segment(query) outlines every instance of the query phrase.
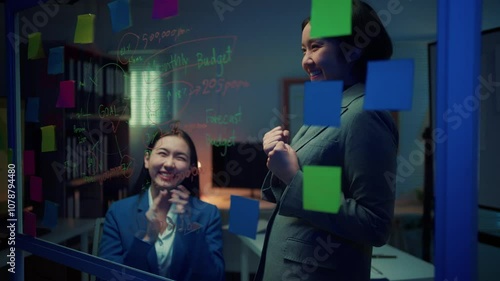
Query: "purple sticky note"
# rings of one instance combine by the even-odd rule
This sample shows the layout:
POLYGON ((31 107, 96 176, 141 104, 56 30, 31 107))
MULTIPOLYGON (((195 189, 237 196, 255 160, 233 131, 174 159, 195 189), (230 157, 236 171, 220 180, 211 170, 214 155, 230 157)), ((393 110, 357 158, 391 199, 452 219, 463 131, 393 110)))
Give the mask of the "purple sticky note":
POLYGON ((35 173, 35 152, 31 150, 26 150, 28 151, 24 151, 24 155, 23 159, 24 165, 23 169, 24 171, 24 175, 28 176, 29 175, 34 175, 35 173))
POLYGON ((342 96, 343 82, 341 81, 319 81, 317 82, 306 82, 304 86, 305 91, 304 96, 304 124, 314 126, 323 126, 340 127, 340 117, 342 96))
POLYGON ((367 72, 366 93, 363 109, 368 110, 397 110, 401 111, 405 110, 410 111, 412 106, 414 79, 414 64, 413 59, 399 59, 393 60, 372 61, 368 62, 367 72))
POLYGON ((153 19, 161 19, 173 16, 176 16, 178 13, 178 0, 154 0, 152 16, 153 19))
POLYGON ((36 237, 36 215, 30 212, 24 211, 23 214, 23 233, 31 236, 36 237))
POLYGON ((42 193, 43 195, 42 188, 42 178, 35 176, 31 176, 30 179, 30 199, 37 202, 42 202, 43 200, 43 198, 42 193))
POLYGON ((60 90, 58 99, 56 105, 57 108, 74 108, 75 106, 75 81, 73 80, 68 80, 66 81, 61 81, 60 84, 60 90))
POLYGON ((259 215, 259 200, 251 199, 239 196, 231 195, 230 207, 229 214, 229 231, 233 233, 238 235, 242 235, 250 238, 255 239, 257 231, 259 215))

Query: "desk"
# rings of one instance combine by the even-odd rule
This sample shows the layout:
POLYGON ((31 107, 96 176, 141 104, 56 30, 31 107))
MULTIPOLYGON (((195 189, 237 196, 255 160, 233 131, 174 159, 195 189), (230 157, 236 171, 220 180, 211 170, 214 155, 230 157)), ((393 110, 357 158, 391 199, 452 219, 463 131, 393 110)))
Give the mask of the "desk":
MULTIPOLYGON (((373 258, 371 276, 372 279, 381 278, 386 278, 392 281, 433 281, 434 273, 434 267, 433 265, 408 254, 386 244, 385 246, 373 248, 373 254, 386 255, 396 255, 398 258, 373 258)), ((244 236, 238 236, 242 242, 241 267, 241 281, 248 281, 249 276, 248 259, 249 251, 252 251, 260 257, 263 247, 265 234, 257 234, 256 239, 254 240, 244 236)))
MULTIPOLYGON (((200 199, 205 202, 210 203, 216 206, 221 210, 230 210, 230 199, 231 195, 234 195, 246 197, 250 199, 259 200, 259 206, 260 210, 265 210, 272 211, 277 204, 255 198, 251 198, 252 190, 243 188, 212 188, 213 191, 207 192, 209 194, 203 194, 200 199)), ((253 192, 257 194, 260 199, 260 190, 253 192)))
MULTIPOLYGON (((266 201, 260 199, 260 190, 254 191, 254 195, 258 195, 259 198, 251 198, 252 190, 245 188, 214 188, 216 187, 203 191, 200 200, 216 205, 220 210, 228 210, 230 206, 230 199, 231 195, 243 196, 252 199, 259 200, 259 208, 262 210, 273 210, 276 205, 277 204, 266 201)), ((415 199, 411 199, 404 198, 396 200, 394 212, 395 216, 414 215, 423 215, 423 205, 415 199)))
POLYGON ((398 199, 395 203, 394 215, 392 225, 390 241, 387 243, 398 248, 406 252, 418 253, 418 249, 417 245, 413 245, 408 243, 405 233, 408 231, 414 230, 422 227, 421 225, 421 221, 423 214, 423 205, 415 200, 409 199, 398 199))
MULTIPOLYGON (((88 234, 94 230, 95 219, 63 219, 59 218, 58 221, 57 226, 52 229, 50 233, 37 237, 37 239, 41 239, 47 241, 58 244, 68 240, 75 237, 80 236, 80 250, 84 252, 88 252, 89 247, 88 242, 88 234)), ((7 259, 8 249, 0 251, 0 264, 6 265, 7 259)), ((82 272, 82 280, 88 280, 88 274, 82 272)), ((24 258, 32 254, 25 252, 24 258)))
MULTIPOLYGON (((396 255, 396 259, 388 259, 372 258, 372 265, 371 278, 386 278, 392 281, 398 280, 415 281, 432 281, 434 274, 434 266, 407 253, 387 245, 386 246, 373 248, 373 254, 396 255)), ((257 234, 256 240, 241 236, 234 240, 241 240, 241 253, 231 253, 231 258, 238 254, 240 258, 239 268, 236 267, 237 264, 231 260, 226 262, 227 266, 231 261, 232 269, 239 269, 241 273, 241 281, 249 281, 250 265, 254 258, 251 254, 252 251, 260 258, 264 240, 264 234, 257 234)), ((413 198, 396 200, 392 240, 396 240, 396 244, 405 247, 405 243, 403 235, 403 230, 400 224, 404 221, 405 217, 421 216, 423 211, 423 205, 413 198)), ((215 205, 222 211, 222 216, 223 230, 228 228, 226 214, 229 209, 231 195, 250 196, 250 190, 241 188, 219 188, 213 190, 202 196, 202 200, 215 205)), ((260 218, 258 230, 261 230, 266 225, 262 223, 262 219, 268 220, 276 204, 261 200, 259 203, 260 214, 260 218)))
MULTIPOLYGON (((248 268, 257 268, 258 262, 255 256, 251 256, 248 263, 241 264, 240 260, 241 252, 240 248, 246 248, 244 247, 240 247, 241 243, 239 239, 232 233, 228 231, 230 202, 231 195, 242 196, 252 199, 257 200, 256 198, 249 198, 252 192, 248 189, 240 188, 213 188, 202 192, 201 200, 214 205, 219 209, 221 217, 221 222, 223 226, 223 242, 225 246, 223 248, 223 254, 225 261, 225 268, 226 272, 240 272, 242 266, 248 268)), ((264 228, 272 213, 276 205, 276 204, 263 200, 259 200, 259 219, 265 221, 264 228)), ((259 194, 260 197, 260 191, 254 191, 254 195, 259 194)))

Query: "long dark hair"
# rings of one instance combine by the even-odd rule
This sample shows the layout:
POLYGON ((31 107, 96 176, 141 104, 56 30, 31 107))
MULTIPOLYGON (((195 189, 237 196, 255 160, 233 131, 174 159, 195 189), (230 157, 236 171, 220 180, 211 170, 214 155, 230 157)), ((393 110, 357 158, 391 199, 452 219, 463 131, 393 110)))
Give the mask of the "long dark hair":
MULTIPOLYGON (((370 5, 360 0, 352 0, 352 30, 351 35, 335 37, 334 38, 349 47, 355 47, 361 49, 361 54, 359 59, 354 62, 354 68, 359 75, 362 82, 366 82, 367 66, 368 61, 375 60, 384 60, 388 59, 392 56, 393 50, 392 40, 387 32, 378 15, 370 5), (369 41, 367 45, 363 47, 357 46, 355 40, 356 32, 360 31, 365 33, 370 24, 378 26, 379 32, 373 37, 368 35, 369 41)), ((310 21, 310 17, 309 17, 302 21, 301 28, 302 31, 310 21)))
MULTIPOLYGON (((191 162, 190 174, 180 183, 190 191, 190 195, 199 198, 199 187, 200 185, 198 167, 198 159, 196 149, 194 143, 189 135, 184 131, 176 127, 164 132, 160 130, 156 131, 146 147, 145 153, 151 153, 151 152, 155 145, 161 138, 169 136, 176 136, 182 138, 187 144, 189 148, 190 152, 190 164, 191 162)), ((142 196, 151 184, 151 178, 148 169, 145 168, 143 162, 141 172, 134 186, 135 190, 134 194, 140 194, 140 198, 142 196)))

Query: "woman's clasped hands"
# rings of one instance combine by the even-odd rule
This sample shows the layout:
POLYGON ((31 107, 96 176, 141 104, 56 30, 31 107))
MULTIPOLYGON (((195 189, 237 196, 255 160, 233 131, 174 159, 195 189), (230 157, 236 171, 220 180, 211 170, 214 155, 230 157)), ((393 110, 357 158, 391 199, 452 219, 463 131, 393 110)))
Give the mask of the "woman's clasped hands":
POLYGON ((271 172, 287 185, 291 182, 296 173, 300 170, 296 153, 294 149, 288 144, 290 133, 288 130, 283 130, 281 126, 278 126, 265 134, 263 138, 263 148, 268 157, 267 162, 267 166, 271 172))
POLYGON ((172 211, 178 214, 184 214, 187 210, 188 200, 190 193, 184 186, 180 185, 176 188, 171 190, 165 189, 159 190, 155 198, 153 198, 153 202, 146 213, 146 216, 148 223, 146 234, 143 240, 147 242, 155 241, 160 233, 162 233, 167 230, 174 230, 175 224, 168 216, 168 212, 172 203, 175 207, 172 211))

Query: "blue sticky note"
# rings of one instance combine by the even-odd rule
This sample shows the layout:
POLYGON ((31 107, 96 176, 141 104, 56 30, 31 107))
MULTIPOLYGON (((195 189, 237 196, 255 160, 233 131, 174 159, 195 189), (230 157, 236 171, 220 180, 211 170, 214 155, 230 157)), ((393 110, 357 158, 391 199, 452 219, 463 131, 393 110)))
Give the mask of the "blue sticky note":
POLYGON ((259 200, 251 199, 239 196, 231 195, 230 201, 229 220, 229 231, 233 233, 238 235, 242 235, 250 238, 255 239, 256 237, 259 215, 259 200))
POLYGON ((340 127, 340 114, 343 86, 343 81, 319 81, 317 82, 306 82, 304 87, 305 91, 304 96, 304 124, 314 126, 323 126, 340 127))
POLYGON ((35 122, 35 123, 39 122, 39 97, 29 97, 28 99, 27 97, 27 102, 25 116, 25 121, 28 122, 35 122))
POLYGON ((64 73, 64 48, 65 47, 61 46, 60 47, 56 47, 49 49, 48 68, 48 74, 59 74, 64 73))
POLYGON ((43 215, 42 225, 48 228, 53 228, 57 226, 58 216, 58 204, 55 203, 47 200, 45 200, 44 217, 43 215))
POLYGON ((411 110, 413 93, 414 77, 414 61, 411 59, 400 59, 396 60, 374 61, 368 62, 364 106, 364 110, 411 110))
POLYGON ((129 0, 128 0, 116 0, 107 4, 110 11, 112 26, 112 31, 115 33, 119 32, 131 26, 130 2, 129 0))
POLYGON ((155 19, 160 19, 175 16, 178 14, 178 1, 180 0, 154 0, 153 7, 152 18, 155 19))

